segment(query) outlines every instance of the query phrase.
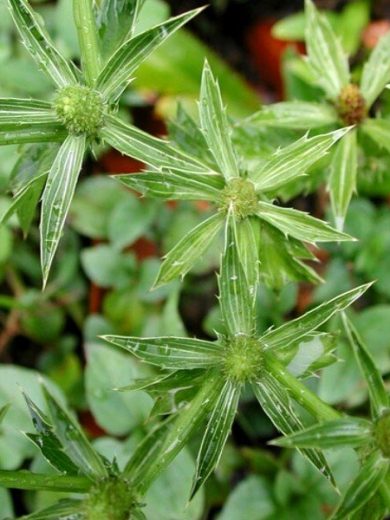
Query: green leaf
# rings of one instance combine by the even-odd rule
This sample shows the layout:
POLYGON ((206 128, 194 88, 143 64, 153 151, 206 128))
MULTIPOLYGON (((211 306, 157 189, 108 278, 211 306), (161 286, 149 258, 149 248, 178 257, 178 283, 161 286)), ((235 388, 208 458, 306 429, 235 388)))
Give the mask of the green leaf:
POLYGON ((218 343, 189 338, 160 337, 152 338, 146 338, 115 336, 110 335, 101 337, 105 340, 133 354, 148 363, 156 365, 163 369, 191 369, 206 368, 216 365, 221 358, 221 351, 218 343))
POLYGON ((386 119, 368 118, 363 123, 360 128, 365 133, 380 147, 386 149, 386 151, 390 151, 390 121, 386 119))
POLYGON ((386 34, 379 41, 368 60, 364 65, 361 80, 361 92, 369 108, 382 92, 390 80, 390 34, 386 34))
POLYGON ((191 496, 194 496, 200 488, 205 482, 218 464, 228 437, 230 433, 237 409, 241 391, 241 385, 236 382, 226 381, 216 401, 213 406, 197 457, 197 464, 191 496))
POLYGON ((103 54, 108 57, 112 55, 126 40, 132 37, 139 13, 145 0, 103 0, 98 12, 97 22, 98 26, 100 41, 100 46, 103 54))
POLYGON ((245 124, 270 127, 300 129, 305 130, 316 128, 336 123, 338 118, 335 109, 330 105, 311 102, 299 101, 285 101, 264 106, 261 110, 248 118, 244 123, 245 124))
POLYGON ((317 329, 334 315, 350 306, 356 300, 361 297, 372 284, 371 283, 360 286, 342 294, 318 306, 299 317, 286 323, 275 329, 270 329, 261 337, 265 344, 265 349, 282 349, 287 347, 290 343, 295 342, 317 329))
POLYGON ((354 326, 343 312, 342 319, 347 337, 352 348, 357 362, 368 387, 368 390, 373 411, 376 417, 378 416, 390 406, 390 399, 383 382, 380 371, 377 368, 370 354, 366 348, 354 326))
MULTIPOLYGON (((284 389, 271 373, 267 369, 261 378, 252 383, 252 388, 256 397, 264 411, 276 428, 286 435, 303 429, 303 424, 296 414, 291 402, 288 392, 284 389)), ((311 449, 303 449, 302 453, 322 474, 334 484, 334 480, 330 469, 324 456, 321 452, 311 449)))
POLYGON ((164 470, 187 443, 192 434, 197 431, 206 418, 209 412, 214 406, 216 401, 222 390, 224 383, 218 373, 209 373, 202 386, 187 406, 183 409, 174 418, 154 459, 147 471, 143 472, 143 476, 142 480, 137 487, 140 493, 144 492, 159 473, 164 470))
POLYGON ((37 16, 29 6, 25 0, 7 0, 9 5, 12 17, 19 32, 23 42, 26 48, 41 70, 46 72, 58 87, 61 88, 69 84, 77 83, 77 77, 75 71, 67 62, 64 58, 56 49, 46 32, 43 28, 37 16))
POLYGON ((331 172, 329 182, 329 189, 331 201, 336 227, 339 231, 343 230, 345 218, 348 210, 349 204, 353 194, 356 190, 357 160, 358 151, 357 138, 357 133, 355 129, 344 135, 337 145, 331 163, 331 172))
POLYGON ((43 455, 50 464, 61 472, 69 474, 78 474, 79 470, 78 465, 74 464, 67 454, 64 448, 55 434, 53 428, 45 414, 25 395, 26 402, 29 409, 34 426, 38 433, 38 435, 34 434, 27 434, 27 435, 41 451, 43 455))
POLYGON ((200 97, 199 111, 201 128, 205 137, 207 143, 222 173, 226 180, 239 176, 237 161, 233 147, 231 137, 232 130, 227 119, 226 111, 223 105, 220 89, 217 81, 214 77, 207 61, 206 60, 203 70, 200 97))
POLYGON ((89 478, 82 476, 70 476, 46 475, 34 473, 26 470, 12 471, 0 470, 0 486, 11 489, 34 490, 42 490, 68 492, 85 492, 91 487, 92 482, 89 478))
POLYGON ((349 241, 354 239, 347 234, 341 232, 334 229, 330 225, 323 221, 313 217, 306 213, 290 208, 279 207, 269 203, 263 202, 259 202, 257 216, 261 218, 277 228, 286 235, 309 243, 335 241, 349 241))
POLYGON ((341 446, 351 446, 356 447, 361 446, 370 442, 372 434, 372 424, 367 420, 355 418, 341 418, 341 419, 318 424, 293 434, 271 441, 271 444, 283 447, 291 448, 295 447, 300 448, 313 448, 326 449, 341 446))
POLYGON ((82 520, 83 516, 82 511, 82 506, 83 504, 81 500, 63 499, 57 503, 42 510, 25 516, 19 517, 19 520, 69 520, 70 518, 73 520, 82 520))
POLYGON ((251 293, 249 285, 239 257, 237 242, 237 231, 234 218, 230 212, 226 224, 225 250, 222 258, 221 271, 219 280, 221 312, 228 331, 232 336, 243 334, 251 335, 254 331, 255 325, 255 317, 254 302, 255 292, 251 293))
POLYGON ((138 174, 119 175, 115 175, 114 179, 119 180, 128 187, 140 192, 148 197, 157 198, 165 200, 207 200, 214 201, 218 198, 219 192, 223 187, 224 183, 223 179, 220 175, 184 172, 173 169, 168 170, 163 169, 159 172, 146 172, 138 174))
POLYGON ((115 101, 122 93, 129 83, 134 72, 145 59, 173 33, 198 14, 203 8, 193 10, 173 18, 142 33, 125 42, 110 58, 97 79, 96 88, 101 92, 104 97, 115 101))
POLYGON ((42 198, 40 233, 41 237, 41 260, 43 276, 43 285, 45 286, 48 278, 50 269, 61 235, 67 214, 73 197, 76 185, 81 169, 86 146, 86 136, 71 136, 70 134, 62 145, 50 170, 42 198))
POLYGON ((202 222, 190 232, 166 255, 155 282, 154 287, 157 287, 173 280, 180 276, 182 279, 202 256, 210 245, 217 234, 222 229, 224 218, 223 214, 218 213, 202 222))
POLYGON ((377 452, 373 452, 362 466, 360 471, 356 478, 351 483, 345 492, 338 508, 331 518, 334 520, 344 520, 352 513, 356 511, 366 503, 376 492, 383 481, 388 471, 388 460, 380 457, 377 452))
POLYGON ((0 128, 0 145, 22 144, 27 143, 29 144, 34 143, 45 143, 60 142, 66 139, 67 133, 63 126, 58 123, 48 125, 30 124, 26 123, 20 127, 14 127, 13 129, 2 131, 0 128))
POLYGON ((326 93, 331 99, 336 100, 342 88, 348 84, 350 79, 348 60, 340 41, 325 17, 319 14, 312 0, 305 0, 305 8, 307 17, 306 36, 306 43, 309 60, 310 65, 316 74, 318 83, 322 86, 326 93))
POLYGON ((107 116, 105 125, 100 133, 101 137, 114 148, 124 154, 134 158, 151 166, 159 170, 163 167, 177 169, 194 173, 206 173, 210 171, 208 167, 201 164, 194 159, 171 147, 168 142, 149 135, 133 126, 127 124, 112 116, 107 116))
POLYGON ((50 415, 54 428, 54 432, 64 447, 68 456, 78 467, 82 468, 83 473, 92 479, 103 478, 108 476, 107 470, 101 458, 93 448, 79 425, 76 421, 58 402, 48 391, 44 386, 45 396, 50 415))
POLYGON ((75 26, 77 31, 82 67, 86 83, 93 88, 101 70, 101 58, 96 21, 93 6, 93 0, 78 0, 73 3, 73 15, 75 26))
POLYGON ((58 125, 58 119, 52 108, 51 104, 46 102, 27 99, 0 98, 0 130, 2 131, 22 129, 25 127, 33 127, 36 125, 44 129, 45 126, 58 125))
POLYGON ((345 128, 329 133, 315 136, 310 138, 306 135, 292 144, 275 152, 271 157, 251 178, 254 182, 257 191, 265 192, 271 190, 276 190, 291 181, 302 175, 305 175, 308 169, 320 159, 326 155, 333 144, 343 138, 350 130, 345 128))
POLYGON ((247 280, 250 294, 255 297, 257 289, 257 285, 259 280, 259 258, 260 236, 260 223, 258 219, 253 217, 249 217, 236 223, 236 231, 235 238, 241 264, 247 280))

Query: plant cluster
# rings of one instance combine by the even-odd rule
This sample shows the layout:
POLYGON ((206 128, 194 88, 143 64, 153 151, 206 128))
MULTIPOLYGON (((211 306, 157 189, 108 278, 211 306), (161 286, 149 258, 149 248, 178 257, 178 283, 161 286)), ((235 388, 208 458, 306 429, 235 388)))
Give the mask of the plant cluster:
MULTIPOLYGON (((375 112, 375 102, 390 80, 390 36, 384 37, 365 63, 359 84, 351 79, 347 57, 329 23, 317 11, 311 0, 306 0, 308 65, 312 79, 322 88, 326 98, 322 103, 296 101, 269 105, 250 118, 235 122, 228 117, 218 82, 206 60, 202 73, 198 111, 193 117, 181 106, 169 129, 169 140, 153 137, 121 119, 120 102, 138 67, 157 47, 201 10, 191 11, 140 33, 136 29, 143 0, 125 2, 73 0, 73 13, 80 46, 81 68, 61 55, 26 0, 6 0, 26 50, 56 86, 51 101, 9 98, 0 100, 0 144, 33 144, 37 157, 20 170, 19 187, 3 221, 16 212, 24 233, 28 233, 37 205, 41 205, 40 231, 41 265, 45 288, 87 152, 97 153, 105 144, 148 165, 143 173, 115 176, 115 180, 148 198, 169 201, 205 201, 210 215, 183 236, 166 254, 153 284, 154 290, 185 276, 210 249, 217 247, 220 260, 218 276, 219 308, 223 324, 214 341, 187 337, 184 332, 173 335, 138 337, 102 332, 101 338, 145 363, 145 375, 118 390, 124 392, 145 390, 154 400, 150 413, 156 424, 121 465, 113 458, 105 457, 91 444, 79 423, 43 382, 47 414, 27 395, 25 399, 36 431, 27 435, 56 473, 0 470, 0 485, 8 488, 67 492, 68 497, 22 518, 35 519, 126 520, 148 518, 143 511, 144 497, 161 473, 166 470, 197 432, 202 432, 189 500, 194 498, 217 467, 233 425, 241 397, 250 391, 282 437, 271 442, 277 446, 297 449, 336 490, 337 484, 326 450, 343 446, 356 448, 362 469, 344 490, 331 518, 335 520, 364 518, 383 519, 390 510, 390 399, 379 371, 348 315, 348 308, 371 287, 367 283, 332 297, 296 318, 263 331, 259 326, 258 305, 260 283, 280 292, 288 280, 315 283, 323 281, 312 265, 317 242, 352 243, 355 239, 343 230, 350 202, 356 188, 359 138, 365 134, 389 150, 390 123, 375 112), (329 323, 341 325, 341 332, 367 384, 371 409, 371 420, 342 414, 319 397, 305 381, 318 370, 336 363, 335 344, 338 339, 329 323), (323 168, 330 155, 329 188, 335 227, 300 210, 280 205, 280 200, 315 168, 323 168), (273 127, 316 131, 258 157, 247 157, 241 136, 273 127), (119 14, 126 19, 126 30, 117 22, 119 14)), ((1 408, 0 421, 12 411, 1 408)))

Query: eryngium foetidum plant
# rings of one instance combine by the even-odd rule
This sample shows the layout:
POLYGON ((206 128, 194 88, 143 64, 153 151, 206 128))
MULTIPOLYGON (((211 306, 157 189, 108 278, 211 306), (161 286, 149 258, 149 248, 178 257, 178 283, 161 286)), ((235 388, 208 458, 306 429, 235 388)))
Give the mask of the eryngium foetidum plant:
POLYGON ((267 106, 246 121, 250 124, 309 130, 309 129, 333 126, 344 128, 353 125, 353 130, 347 133, 339 140, 332 157, 328 184, 336 227, 342 229, 352 195, 356 190, 356 180, 358 168, 358 147, 360 133, 366 134, 380 146, 390 150, 390 124, 388 120, 375 115, 373 108, 374 103, 381 94, 390 80, 390 34, 384 35, 363 67, 360 83, 356 84, 352 82, 348 59, 342 47, 340 39, 334 32, 327 19, 320 14, 311 0, 306 0, 306 45, 308 56, 308 63, 315 83, 323 89, 328 100, 324 103, 293 101, 282 102, 267 106))
POLYGON ((187 234, 166 256, 156 281, 156 286, 166 283, 179 276, 183 277, 197 262, 226 223, 229 213, 237 228, 237 242, 246 275, 254 292, 259 276, 259 264, 262 279, 270 285, 279 287, 289 279, 297 280, 304 279, 314 282, 321 280, 313 269, 303 263, 302 259, 315 259, 304 243, 352 240, 349 236, 334 229, 326 223, 301 211, 276 205, 269 195, 299 176, 304 175, 307 169, 327 153, 333 144, 348 134, 348 128, 309 138, 305 137, 277 152, 259 168, 249 171, 242 169, 243 159, 238 156, 232 141, 232 130, 223 105, 219 86, 206 62, 203 72, 199 106, 200 129, 182 110, 175 133, 179 149, 183 153, 192 154, 201 166, 199 171, 189 162, 183 167, 163 167, 156 171, 149 171, 134 175, 116 175, 126 186, 133 188, 150 197, 172 200, 206 200, 214 205, 215 213, 187 234))
POLYGON ((191 163, 191 158, 180 159, 180 154, 172 152, 167 143, 152 137, 136 128, 121 121, 115 115, 120 97, 132 79, 137 67, 162 43, 175 31, 198 13, 199 9, 171 19, 140 34, 133 35, 142 1, 124 3, 121 8, 128 11, 127 30, 110 36, 113 9, 109 0, 102 2, 96 21, 92 0, 74 0, 73 7, 81 54, 81 70, 66 60, 56 48, 42 26, 40 20, 25 0, 7 0, 14 21, 26 48, 41 70, 47 74, 57 89, 51 101, 38 101, 30 99, 0 99, 0 144, 31 143, 62 143, 53 155, 51 165, 33 172, 18 189, 13 204, 2 220, 7 219, 14 210, 23 211, 24 205, 31 204, 31 198, 38 203, 42 190, 40 231, 41 235, 41 257, 44 285, 46 284, 52 262, 56 251, 86 153, 96 141, 102 140, 120 151, 156 167, 166 164, 178 167, 191 163), (108 47, 112 51, 107 57, 102 51, 108 47))
MULTIPOLYGON (((233 423, 241 392, 245 384, 249 384, 263 409, 279 431, 285 434, 302 430, 304 423, 294 408, 293 401, 297 402, 317 420, 337 418, 338 414, 312 392, 296 377, 290 371, 289 364, 295 356, 297 344, 309 346, 316 335, 320 342, 326 335, 317 332, 318 328, 336 313, 346 308, 365 292, 368 286, 361 286, 317 307, 297 319, 259 335, 256 329, 255 300, 238 254, 237 230, 232 212, 230 212, 226 226, 226 248, 223 256, 219 282, 221 311, 227 333, 214 342, 188 338, 161 337, 153 338, 140 338, 116 336, 104 336, 106 340, 132 353, 144 361, 164 370, 158 378, 138 382, 130 388, 147 389, 154 397, 162 396, 166 391, 169 400, 177 392, 175 407, 184 406, 178 413, 153 465, 144 477, 145 487, 172 460, 188 441, 189 436, 208 418, 198 457, 193 493, 197 491, 217 465, 233 423)), ((332 475, 325 459, 318 450, 303 450, 303 454, 328 478, 333 482, 332 475)), ((330 364, 333 360, 324 349, 317 359, 313 359, 313 369, 321 363, 323 354, 330 364)), ((161 402, 156 404, 161 410, 161 402)))

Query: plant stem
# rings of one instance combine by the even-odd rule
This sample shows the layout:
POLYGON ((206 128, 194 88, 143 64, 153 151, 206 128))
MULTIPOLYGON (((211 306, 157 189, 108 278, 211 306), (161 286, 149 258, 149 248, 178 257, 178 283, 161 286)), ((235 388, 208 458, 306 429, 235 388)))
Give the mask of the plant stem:
POLYGON ((101 70, 101 57, 97 35, 98 33, 92 4, 92 0, 73 0, 73 10, 75 23, 77 30, 83 67, 85 71, 86 82, 91 86, 93 86, 101 70))
POLYGON ((89 478, 80 476, 46 475, 38 474, 23 470, 17 471, 0 470, 0 486, 8 488, 27 490, 33 490, 64 491, 85 492, 91 487, 93 483, 89 478))
POLYGON ((334 420, 340 418, 340 414, 329 405, 323 401, 315 394, 308 389, 302 382, 297 379, 277 360, 272 355, 267 358, 267 364, 272 370, 272 374, 280 383, 284 385, 295 400, 314 416, 323 421, 334 420))

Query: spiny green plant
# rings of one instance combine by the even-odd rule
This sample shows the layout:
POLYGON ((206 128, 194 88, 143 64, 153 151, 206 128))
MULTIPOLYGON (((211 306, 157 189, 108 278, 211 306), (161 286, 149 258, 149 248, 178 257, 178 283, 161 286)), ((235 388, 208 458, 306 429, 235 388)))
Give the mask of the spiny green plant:
POLYGON ((375 109, 374 104, 386 87, 390 80, 390 34, 383 36, 364 65, 359 85, 352 80, 348 60, 340 40, 325 17, 319 13, 311 0, 305 1, 306 20, 306 34, 307 60, 312 76, 313 82, 324 90, 326 102, 289 101, 268 105, 248 119, 247 123, 250 124, 309 130, 322 127, 337 126, 343 128, 353 125, 353 129, 340 139, 332 155, 328 185, 336 228, 342 230, 350 201, 355 190, 358 167, 359 143, 363 134, 367 135, 381 147, 390 150, 390 122, 381 116, 380 111, 375 109))
POLYGON ((219 86, 206 61, 203 72, 199 105, 200 129, 184 111, 180 111, 178 121, 173 123, 174 136, 178 137, 177 145, 180 152, 190 154, 202 165, 203 172, 195 172, 190 162, 183 168, 162 167, 159 171, 149 171, 134 175, 115 175, 116 179, 150 197, 172 200, 204 200, 213 204, 215 213, 192 230, 167 254, 154 286, 167 283, 179 276, 183 278, 207 249, 228 220, 237 226, 237 245, 252 291, 255 291, 260 269, 261 277, 271 286, 280 288, 287 279, 306 279, 313 282, 320 280, 315 271, 303 263, 302 259, 315 259, 304 243, 352 240, 349 236, 333 228, 324 222, 298 210, 277 206, 272 198, 274 193, 299 175, 304 175, 308 168, 328 153, 330 147, 349 132, 348 128, 309 138, 305 137, 272 155, 262 166, 249 171, 242 168, 243 158, 238 156, 231 137, 232 131, 223 104, 219 86))
POLYGON ((156 167, 166 164, 178 167, 192 163, 190 158, 182 158, 165 143, 120 120, 116 115, 120 98, 140 64, 173 33, 198 13, 198 9, 169 20, 138 35, 134 35, 137 20, 143 1, 131 2, 122 7, 127 11, 126 30, 110 35, 110 27, 117 12, 110 0, 103 1, 97 21, 91 0, 74 0, 73 5, 74 18, 79 40, 82 70, 66 60, 56 48, 42 26, 40 20, 25 0, 7 0, 10 11, 21 38, 30 55, 55 85, 56 91, 51 101, 38 101, 30 99, 0 99, 0 144, 41 143, 61 143, 60 147, 51 148, 49 162, 31 174, 19 188, 10 209, 2 217, 3 222, 16 210, 22 213, 36 207, 42 192, 40 229, 41 241, 41 259, 44 287, 47 281, 85 156, 97 141, 103 141, 120 151, 156 167), (111 54, 103 55, 103 48, 110 48, 111 54))

